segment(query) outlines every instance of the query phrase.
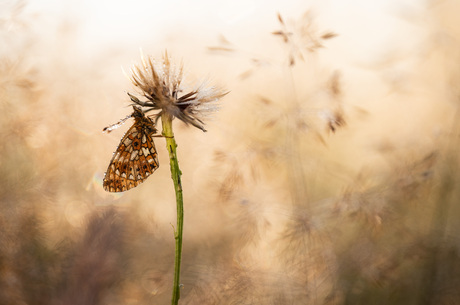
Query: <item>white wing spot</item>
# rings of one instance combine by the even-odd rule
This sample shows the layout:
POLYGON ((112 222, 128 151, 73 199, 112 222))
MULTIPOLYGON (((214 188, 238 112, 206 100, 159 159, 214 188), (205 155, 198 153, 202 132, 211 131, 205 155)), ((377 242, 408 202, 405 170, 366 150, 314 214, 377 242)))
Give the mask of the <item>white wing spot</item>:
POLYGON ((132 151, 131 154, 130 160, 132 161, 137 158, 138 154, 139 151, 135 150, 136 151, 132 151))
POLYGON ((123 143, 127 148, 130 144, 131 146, 132 141, 129 137, 126 137, 124 141, 123 142, 123 143))

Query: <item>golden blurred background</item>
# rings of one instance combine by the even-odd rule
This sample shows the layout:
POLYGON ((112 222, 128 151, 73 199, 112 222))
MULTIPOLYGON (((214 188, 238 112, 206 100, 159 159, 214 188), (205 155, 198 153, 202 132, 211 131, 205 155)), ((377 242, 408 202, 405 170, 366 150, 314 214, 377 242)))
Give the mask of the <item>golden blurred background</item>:
POLYGON ((206 80, 231 92, 221 100, 220 110, 206 120, 207 133, 174 121, 185 200, 185 217, 181 304, 460 304, 460 272, 459 139, 460 55, 460 2, 453 0, 349 1, 139 1, 32 1, 0 0, 0 208, 0 304, 168 304, 171 296, 174 254, 175 201, 164 138, 155 138, 161 166, 146 182, 126 193, 105 193, 101 183, 112 154, 131 121, 107 135, 101 130, 131 113, 127 92, 137 92, 123 72, 140 62, 140 53, 160 59, 166 49, 177 64, 184 63, 185 83, 191 88, 206 80))

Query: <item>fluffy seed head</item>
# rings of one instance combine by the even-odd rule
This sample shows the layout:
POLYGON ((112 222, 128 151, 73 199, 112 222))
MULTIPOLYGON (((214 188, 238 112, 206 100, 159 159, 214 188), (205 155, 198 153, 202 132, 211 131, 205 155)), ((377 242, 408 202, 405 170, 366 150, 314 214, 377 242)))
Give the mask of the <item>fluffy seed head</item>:
POLYGON ((228 93, 218 88, 204 84, 192 90, 188 91, 184 90, 181 85, 183 78, 183 65, 175 66, 171 62, 166 51, 160 63, 155 62, 152 58, 146 58, 142 57, 142 65, 136 65, 131 69, 132 75, 130 78, 134 85, 140 89, 147 101, 141 101, 133 95, 128 93, 132 101, 136 104, 143 107, 148 108, 145 112, 153 110, 160 110, 155 116, 157 121, 164 114, 172 118, 177 118, 186 123, 205 131, 202 119, 206 113, 217 109, 217 101, 228 93))

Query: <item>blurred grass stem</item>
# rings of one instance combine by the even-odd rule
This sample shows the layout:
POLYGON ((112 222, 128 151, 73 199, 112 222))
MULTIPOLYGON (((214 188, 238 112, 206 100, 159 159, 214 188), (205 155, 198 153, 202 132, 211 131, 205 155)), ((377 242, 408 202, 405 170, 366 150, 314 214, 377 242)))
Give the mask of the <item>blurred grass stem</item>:
POLYGON ((163 135, 165 136, 167 149, 169 153, 170 163, 171 177, 173 181, 175 190, 177 210, 177 226, 174 231, 175 239, 175 264, 173 288, 172 300, 171 304, 178 304, 180 297, 180 278, 181 260, 182 246, 183 224, 184 213, 183 212, 183 198, 181 180, 180 178, 181 172, 179 168, 176 150, 177 147, 172 128, 172 117, 166 113, 162 113, 162 119, 163 135))
POLYGON ((296 206, 304 206, 308 205, 308 199, 309 197, 306 178, 304 168, 304 158, 299 144, 301 140, 296 126, 291 124, 296 118, 292 115, 298 112, 300 108, 293 70, 292 66, 288 66, 286 72, 287 77, 288 99, 291 103, 292 110, 288 113, 286 118, 287 126, 287 134, 285 138, 285 146, 287 150, 287 155, 292 156, 286 161, 288 161, 290 185, 290 190, 292 198, 292 203, 296 206))

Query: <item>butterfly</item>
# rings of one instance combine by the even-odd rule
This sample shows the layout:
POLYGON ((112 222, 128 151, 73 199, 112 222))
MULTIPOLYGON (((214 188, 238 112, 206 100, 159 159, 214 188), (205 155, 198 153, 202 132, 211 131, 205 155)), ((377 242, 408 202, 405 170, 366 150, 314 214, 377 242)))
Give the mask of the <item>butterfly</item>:
POLYGON ((121 140, 119 145, 114 153, 104 177, 103 184, 104 189, 109 192, 123 192, 128 190, 137 186, 149 177, 159 166, 158 156, 152 136, 157 132, 154 122, 144 114, 140 107, 133 106, 134 112, 118 123, 105 128, 103 131, 109 132, 118 126, 130 117, 134 118, 134 123, 125 134, 121 140))

